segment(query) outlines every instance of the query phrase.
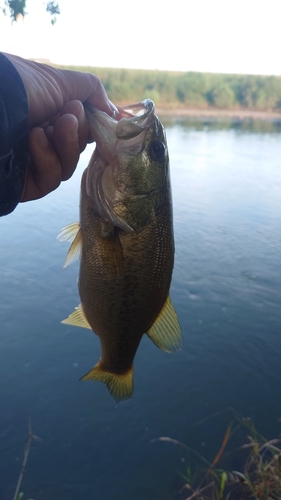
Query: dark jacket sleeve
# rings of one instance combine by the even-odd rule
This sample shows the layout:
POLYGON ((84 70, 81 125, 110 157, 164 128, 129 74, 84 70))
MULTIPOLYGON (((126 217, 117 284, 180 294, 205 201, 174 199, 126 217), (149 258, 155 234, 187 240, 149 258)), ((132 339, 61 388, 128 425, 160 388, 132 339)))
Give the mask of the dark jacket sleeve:
POLYGON ((28 105, 26 93, 23 83, 18 73, 13 65, 4 55, 0 53, 0 216, 5 215, 13 211, 16 206, 20 201, 24 186, 27 157, 28 125, 28 105))

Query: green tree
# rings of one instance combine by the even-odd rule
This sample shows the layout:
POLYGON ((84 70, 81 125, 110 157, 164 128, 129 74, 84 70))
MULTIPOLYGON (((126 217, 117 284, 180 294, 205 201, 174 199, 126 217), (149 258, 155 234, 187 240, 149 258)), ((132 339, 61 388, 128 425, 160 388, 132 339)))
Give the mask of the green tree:
POLYGON ((259 77, 253 76, 247 76, 245 77, 244 77, 241 83, 239 95, 239 100, 244 107, 249 108, 255 108, 259 86, 259 77))
POLYGON ((177 97, 179 101, 184 103, 188 105, 193 105, 198 106, 206 104, 206 94, 208 87, 208 75, 203 73, 193 72, 189 72, 179 76, 177 84, 177 97))
POLYGON ((211 90, 208 97, 209 97, 209 102, 216 107, 221 108, 229 108, 233 106, 235 102, 235 96, 234 92, 230 86, 229 86, 225 83, 220 83, 211 90))
MULTIPOLYGON (((4 0, 4 7, 2 7, 2 12, 6 15, 8 8, 12 21, 16 21, 20 16, 24 17, 27 14, 26 9, 26 0, 4 0)), ((53 25, 56 21, 56 15, 60 15, 60 9, 58 3, 55 1, 48 1, 44 2, 46 7, 46 11, 51 15, 51 22, 53 25)))
POLYGON ((275 109, 280 107, 281 99, 281 81, 280 77, 271 76, 262 79, 256 93, 256 104, 257 108, 264 109, 275 109))

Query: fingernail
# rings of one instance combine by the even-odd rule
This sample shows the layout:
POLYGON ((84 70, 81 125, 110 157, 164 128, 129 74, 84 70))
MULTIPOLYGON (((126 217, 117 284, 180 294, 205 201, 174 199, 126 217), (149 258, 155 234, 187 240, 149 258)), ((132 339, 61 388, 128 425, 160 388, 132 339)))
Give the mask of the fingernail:
POLYGON ((83 119, 84 119, 85 114, 84 109, 84 107, 82 103, 81 104, 80 102, 81 106, 79 113, 77 117, 78 122, 79 121, 83 119))
POLYGON ((42 128, 41 132, 38 137, 38 142, 39 146, 43 149, 47 149, 49 146, 49 142, 47 138, 43 129, 42 128))
POLYGON ((117 116, 119 112, 116 106, 110 101, 109 102, 110 106, 112 110, 112 114, 111 116, 115 119, 117 116))

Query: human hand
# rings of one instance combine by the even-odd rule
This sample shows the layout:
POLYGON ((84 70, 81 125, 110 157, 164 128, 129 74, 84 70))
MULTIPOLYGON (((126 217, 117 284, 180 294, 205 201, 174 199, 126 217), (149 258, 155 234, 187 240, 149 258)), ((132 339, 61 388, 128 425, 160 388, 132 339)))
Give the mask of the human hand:
POLYGON ((88 124, 82 103, 87 102, 112 116, 118 111, 109 100, 101 82, 95 75, 71 71, 55 69, 46 65, 23 59, 13 55, 5 54, 15 67, 22 78, 27 93, 29 116, 29 155, 27 167, 25 187, 23 192, 21 201, 27 201, 41 198, 58 187, 61 181, 69 179, 75 170, 80 154, 85 148, 86 144, 90 141, 88 124))

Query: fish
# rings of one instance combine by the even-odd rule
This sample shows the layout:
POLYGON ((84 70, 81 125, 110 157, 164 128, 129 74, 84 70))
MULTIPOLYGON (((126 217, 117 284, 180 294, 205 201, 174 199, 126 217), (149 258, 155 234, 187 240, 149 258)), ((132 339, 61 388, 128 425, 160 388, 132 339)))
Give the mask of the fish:
POLYGON ((91 135, 97 145, 81 180, 80 221, 63 228, 57 239, 71 242, 64 268, 80 255, 80 268, 78 285, 81 304, 61 323, 90 329, 99 337, 101 345, 101 357, 97 363, 82 379, 104 382, 112 396, 117 402, 131 398, 133 391, 133 361, 144 333, 161 349, 168 352, 179 350, 182 345, 182 334, 177 315, 170 299, 169 292, 174 264, 174 244, 171 187, 169 169, 169 159, 165 129, 156 114, 153 101, 147 99, 139 103, 119 108, 117 120, 90 105, 85 108, 91 135))

